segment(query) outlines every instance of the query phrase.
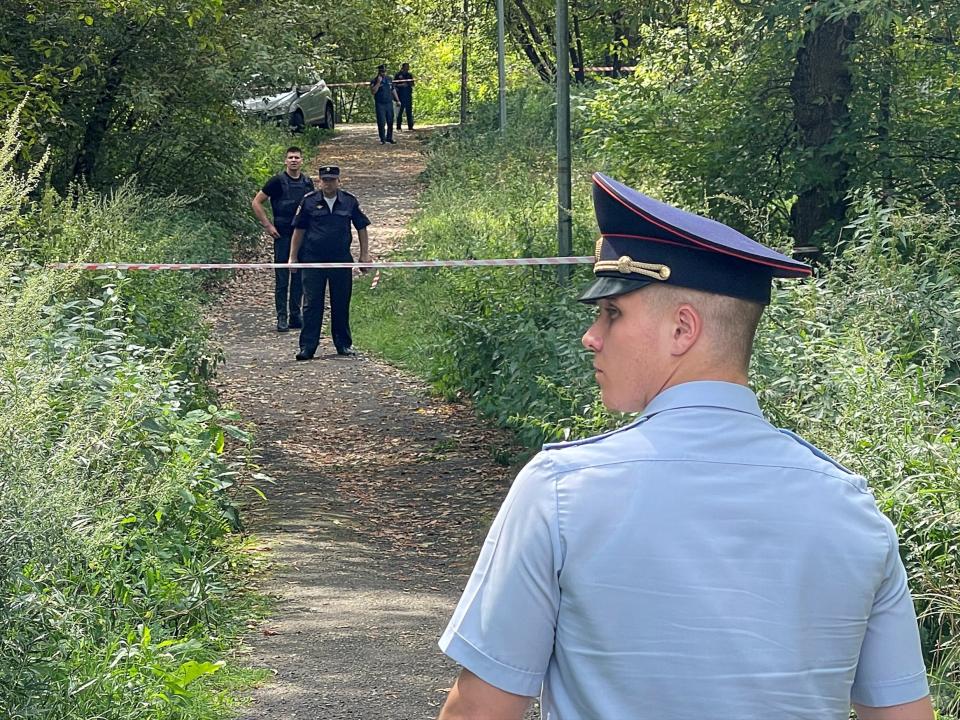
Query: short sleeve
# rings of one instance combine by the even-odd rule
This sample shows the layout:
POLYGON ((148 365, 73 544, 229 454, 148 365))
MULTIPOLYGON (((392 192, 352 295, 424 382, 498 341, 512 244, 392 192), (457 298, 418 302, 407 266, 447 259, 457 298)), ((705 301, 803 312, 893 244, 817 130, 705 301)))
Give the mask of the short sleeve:
POLYGON ((305 199, 299 202, 292 224, 293 228, 298 229, 308 228, 310 218, 309 213, 305 208, 306 203, 305 199))
POLYGON ((884 517, 890 542, 884 578, 875 598, 861 650, 858 666, 851 693, 852 702, 869 707, 887 707, 915 701, 928 695, 929 691, 919 638, 916 615, 907 583, 907 576, 898 551, 898 543, 892 524, 884 517))
POLYGON ((557 500, 555 479, 546 453, 540 453, 518 475, 489 532, 469 581, 450 622, 439 642, 441 649, 460 665, 495 687, 518 695, 535 696, 539 693, 553 650, 560 595, 558 575, 563 565, 557 520, 557 500))
POLYGON ((361 209, 358 201, 354 200, 352 209, 351 210, 351 219, 354 226, 358 231, 365 228, 371 224, 369 218, 365 215, 361 209))
POLYGON ((261 189, 264 194, 271 198, 279 197, 283 191, 282 184, 278 176, 274 175, 267 181, 261 189))

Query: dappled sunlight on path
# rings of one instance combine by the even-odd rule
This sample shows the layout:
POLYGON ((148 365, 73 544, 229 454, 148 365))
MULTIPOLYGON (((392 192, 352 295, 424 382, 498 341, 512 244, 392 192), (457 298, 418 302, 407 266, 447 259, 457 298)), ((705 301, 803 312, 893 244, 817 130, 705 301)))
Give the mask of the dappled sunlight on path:
MULTIPOLYGON (((275 616, 255 628, 243 648, 245 665, 269 669, 273 677, 255 692, 243 719, 378 718, 401 720, 434 717, 457 670, 435 647, 478 551, 484 533, 515 471, 493 463, 494 452, 511 444, 508 435, 481 425, 467 406, 446 404, 430 397, 422 383, 372 359, 337 357, 326 334, 315 361, 296 363, 297 333, 279 334, 274 329, 271 273, 244 273, 231 284, 213 322, 227 359, 216 381, 222 400, 255 426, 262 471, 276 479, 276 485, 262 485, 270 500, 245 507, 247 526, 269 550, 270 576, 262 579, 261 591, 277 599, 275 616)), ((345 188, 357 194, 371 221, 372 252, 381 258, 402 241, 404 229, 415 208, 423 164, 418 133, 399 133, 397 146, 380 146, 374 126, 344 126, 311 165, 340 164, 345 188)))

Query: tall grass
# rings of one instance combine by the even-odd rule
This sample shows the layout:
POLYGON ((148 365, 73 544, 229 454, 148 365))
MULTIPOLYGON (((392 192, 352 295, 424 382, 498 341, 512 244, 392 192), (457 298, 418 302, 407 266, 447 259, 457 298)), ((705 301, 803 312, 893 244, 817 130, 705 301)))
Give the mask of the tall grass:
POLYGON ((49 191, 31 196, 41 171, 18 177, 10 168, 18 143, 14 116, 0 144, 0 412, 0 691, 0 716, 13 719, 143 718, 222 718, 232 702, 223 688, 239 675, 217 659, 227 645, 242 606, 231 581, 242 570, 237 554, 228 551, 228 535, 241 526, 232 494, 245 471, 243 456, 225 453, 230 437, 241 449, 250 441, 233 414, 211 405, 205 383, 217 361, 199 319, 203 279, 187 274, 80 274, 44 269, 50 260, 211 259, 227 257, 227 234, 177 197, 149 198, 130 183, 106 198, 77 187, 66 198, 49 191))
POLYGON ((885 206, 867 193, 857 199, 858 218, 846 229, 849 237, 828 270, 812 283, 786 285, 769 311, 758 340, 753 379, 765 410, 775 423, 793 428, 847 466, 868 478, 881 508, 897 525, 902 551, 921 618, 922 640, 944 717, 960 717, 960 668, 958 664, 960 565, 956 542, 960 532, 960 389, 956 383, 960 366, 960 292, 957 288, 960 218, 948 213, 931 215, 914 208, 885 206))

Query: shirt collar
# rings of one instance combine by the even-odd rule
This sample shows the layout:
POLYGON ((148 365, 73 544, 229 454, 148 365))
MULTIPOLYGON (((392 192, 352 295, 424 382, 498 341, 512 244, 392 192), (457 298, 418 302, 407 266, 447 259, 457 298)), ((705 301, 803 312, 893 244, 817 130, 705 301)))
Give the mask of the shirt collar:
POLYGON ((718 381, 694 381, 673 386, 659 393, 647 406, 642 413, 642 417, 647 418, 663 411, 682 408, 703 407, 723 408, 763 417, 756 395, 749 387, 734 383, 718 381))

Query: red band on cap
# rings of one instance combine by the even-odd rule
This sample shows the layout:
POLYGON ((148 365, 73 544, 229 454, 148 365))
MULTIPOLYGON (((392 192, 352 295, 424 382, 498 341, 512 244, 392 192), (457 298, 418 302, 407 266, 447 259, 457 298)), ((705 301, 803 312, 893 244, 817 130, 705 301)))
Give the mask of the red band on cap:
MULTIPOLYGON (((703 248, 759 264, 809 276, 813 271, 808 267, 801 265, 789 265, 743 253, 737 252, 723 246, 719 246, 668 225, 659 221, 645 212, 627 203, 616 191, 609 187, 595 174, 593 178, 595 183, 622 205, 648 222, 667 231, 685 238, 690 242, 703 248)), ((679 245, 679 243, 673 243, 657 238, 645 238, 641 236, 615 235, 621 237, 631 237, 679 245)))

